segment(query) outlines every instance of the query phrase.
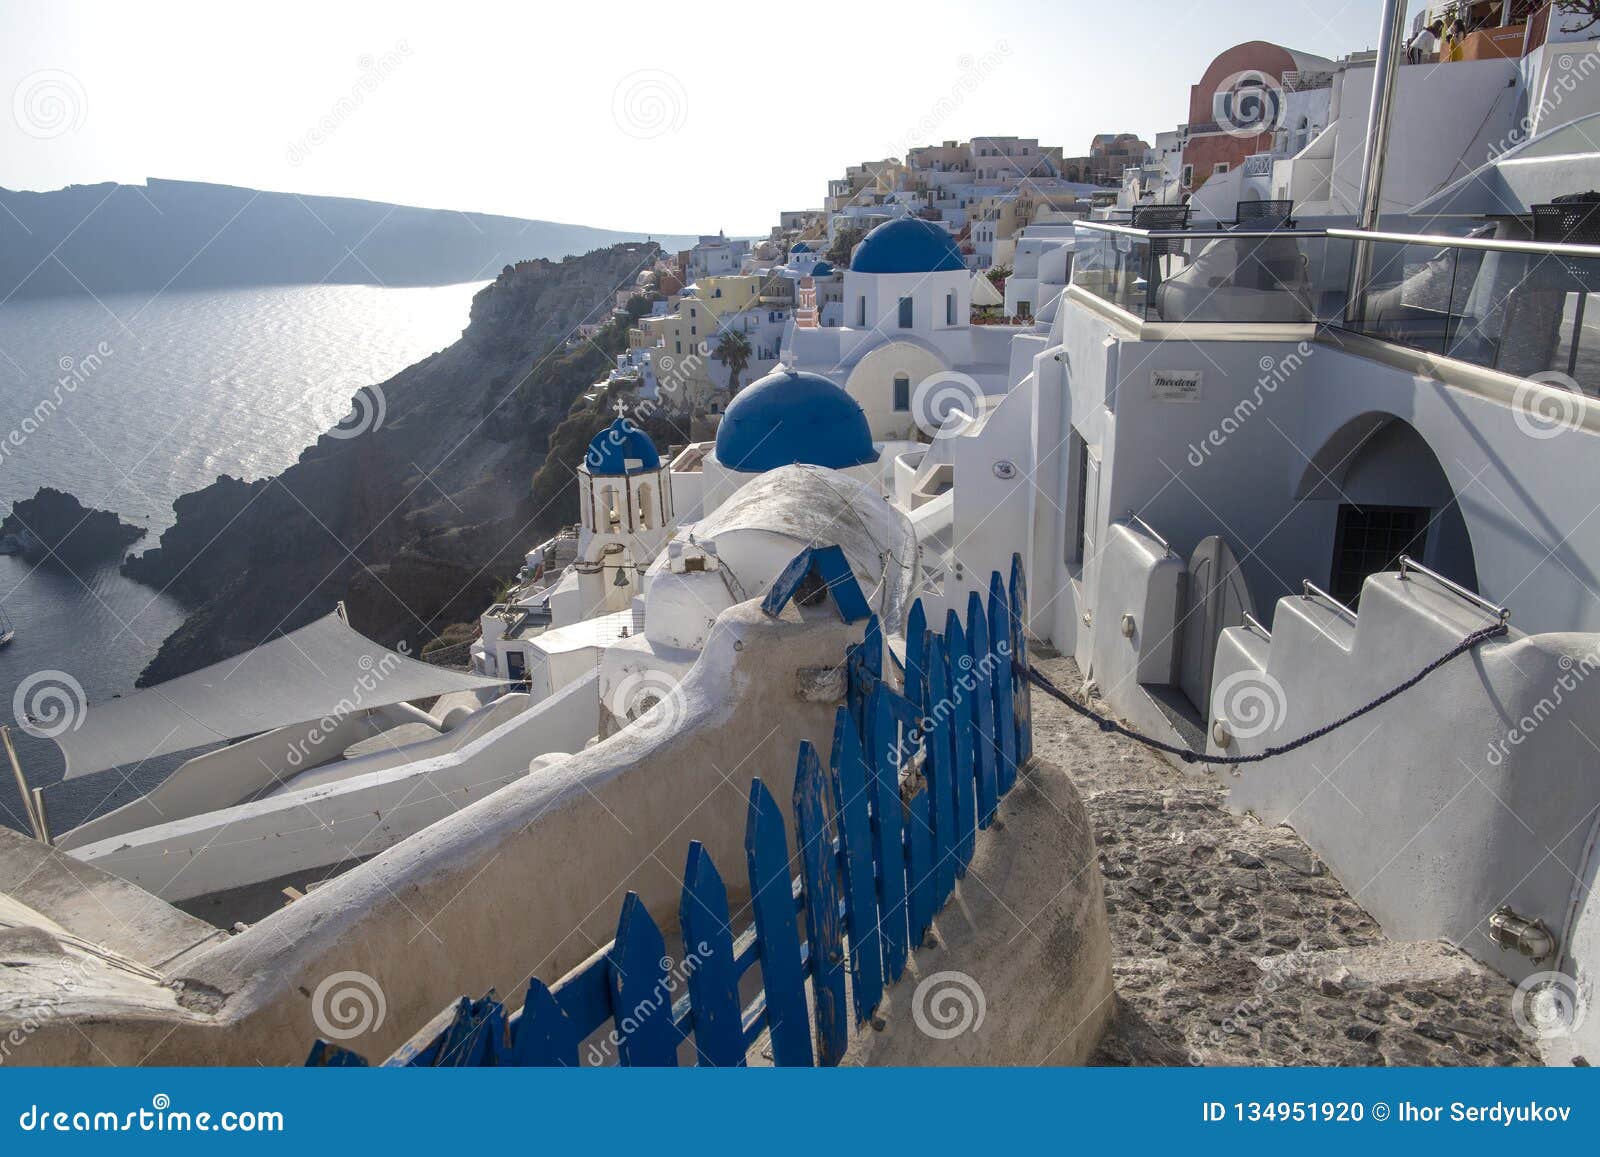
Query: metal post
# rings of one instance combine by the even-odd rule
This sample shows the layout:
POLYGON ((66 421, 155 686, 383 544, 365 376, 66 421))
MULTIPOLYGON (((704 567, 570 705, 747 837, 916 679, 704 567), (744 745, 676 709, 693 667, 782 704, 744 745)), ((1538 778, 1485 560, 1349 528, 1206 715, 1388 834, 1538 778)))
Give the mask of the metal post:
POLYGON ((25 814, 36 839, 42 842, 48 842, 42 822, 36 810, 36 801, 33 793, 30 789, 16 754, 8 726, 0 725, 0 739, 3 743, 16 783, 25 814))
MULTIPOLYGON (((1375 64, 1371 105, 1368 116, 1358 209, 1357 228, 1364 231, 1376 230, 1380 214, 1382 177, 1391 123, 1395 84, 1404 49, 1404 21, 1406 6, 1404 0, 1384 0, 1382 29, 1375 64)), ((1368 242, 1357 241, 1353 243, 1350 284, 1346 307, 1346 324, 1357 329, 1362 319, 1363 293, 1370 272, 1371 254, 1368 242)))

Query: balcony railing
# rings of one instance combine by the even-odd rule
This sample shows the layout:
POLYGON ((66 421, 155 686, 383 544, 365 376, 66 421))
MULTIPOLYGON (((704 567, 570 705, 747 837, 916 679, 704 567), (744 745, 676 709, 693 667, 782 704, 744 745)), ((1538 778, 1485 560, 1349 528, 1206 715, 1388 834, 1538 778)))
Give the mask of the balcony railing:
POLYGON ((1600 397, 1600 310, 1586 320, 1586 294, 1600 289, 1600 246, 1328 228, 1146 230, 1109 222, 1078 222, 1071 284, 1146 322, 1248 325, 1315 323, 1516 376, 1535 377, 1600 397), (1353 261, 1360 248, 1367 250, 1362 262, 1353 261))
POLYGON ((1108 222, 1077 222, 1071 283, 1147 322, 1261 324, 1306 324, 1331 318, 1343 307, 1347 262, 1328 263, 1328 235, 1321 230, 1212 228, 1181 230, 1149 230, 1108 222))
POLYGON ((1600 335, 1593 336, 1598 318, 1585 319, 1586 294, 1600 288, 1600 246, 1328 229, 1329 238, 1369 248, 1367 272, 1343 327, 1368 336, 1517 376, 1547 379, 1593 396, 1600 395, 1600 335))

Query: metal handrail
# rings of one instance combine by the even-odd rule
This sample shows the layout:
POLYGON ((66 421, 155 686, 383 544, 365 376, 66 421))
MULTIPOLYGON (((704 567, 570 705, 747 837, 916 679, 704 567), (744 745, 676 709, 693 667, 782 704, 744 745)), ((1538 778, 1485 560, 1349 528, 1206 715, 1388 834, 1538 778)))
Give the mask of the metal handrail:
POLYGON ((1314 238, 1332 235, 1332 230, 1284 228, 1258 230, 1234 229, 1218 229, 1150 230, 1104 221, 1076 221, 1074 227, 1147 239, 1216 239, 1225 238, 1238 239, 1291 237, 1296 238, 1314 238))
POLYGON ((1166 554, 1175 556, 1175 553, 1166 539, 1136 513, 1130 509, 1126 515, 1126 520, 1140 528, 1149 537, 1156 541, 1163 549, 1166 554))
POLYGON ((1329 604, 1353 622, 1357 620, 1357 613, 1330 593, 1318 587, 1308 579, 1303 579, 1303 597, 1308 599, 1319 598, 1329 604))
POLYGON ((1494 604, 1464 586, 1417 562, 1406 555, 1401 555, 1398 561, 1399 578, 1403 581, 1407 578, 1407 570, 1413 570, 1428 577, 1452 593, 1497 617, 1502 624, 1508 622, 1511 612, 1509 607, 1494 604))
POLYGON ((1246 625, 1252 628, 1261 634, 1269 641, 1271 640, 1271 632, 1252 614, 1248 612, 1243 612, 1242 617, 1246 625))
POLYGON ((1408 234, 1335 228, 1329 228, 1323 231, 1327 237, 1363 241, 1461 248, 1497 252, 1568 256, 1600 259, 1600 246, 1462 237, 1432 234, 1408 234))

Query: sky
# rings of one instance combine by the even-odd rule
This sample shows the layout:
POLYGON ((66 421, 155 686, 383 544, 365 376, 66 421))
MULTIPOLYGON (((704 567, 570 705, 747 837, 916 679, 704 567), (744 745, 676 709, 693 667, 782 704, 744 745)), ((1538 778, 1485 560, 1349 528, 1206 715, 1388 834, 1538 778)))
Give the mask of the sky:
POLYGON ((0 98, 10 97, 10 116, 0 113, 0 187, 34 189, 153 176, 504 214, 639 231, 765 233, 780 209, 819 207, 827 180, 849 164, 901 154, 914 145, 982 135, 1023 135, 1082 154, 1094 133, 1134 131, 1149 140, 1185 118, 1189 89, 1218 51, 1255 37, 1331 58, 1376 45, 1382 0, 1158 0, 881 4, 868 0, 842 5, 606 3, 353 2, 161 3, 0 0, 0 98))

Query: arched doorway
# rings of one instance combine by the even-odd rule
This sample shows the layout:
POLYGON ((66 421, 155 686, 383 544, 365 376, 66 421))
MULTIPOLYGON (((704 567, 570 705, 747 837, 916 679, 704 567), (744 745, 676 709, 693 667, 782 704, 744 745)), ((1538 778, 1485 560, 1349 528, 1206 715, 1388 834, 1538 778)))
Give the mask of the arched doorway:
POLYGON ((1357 603, 1366 576, 1392 568, 1403 553, 1470 589, 1478 590, 1473 546, 1456 492, 1432 448, 1409 422, 1390 414, 1371 412, 1352 419, 1333 434, 1311 460, 1298 491, 1301 497, 1334 505, 1326 582, 1329 592, 1352 607, 1357 603))

